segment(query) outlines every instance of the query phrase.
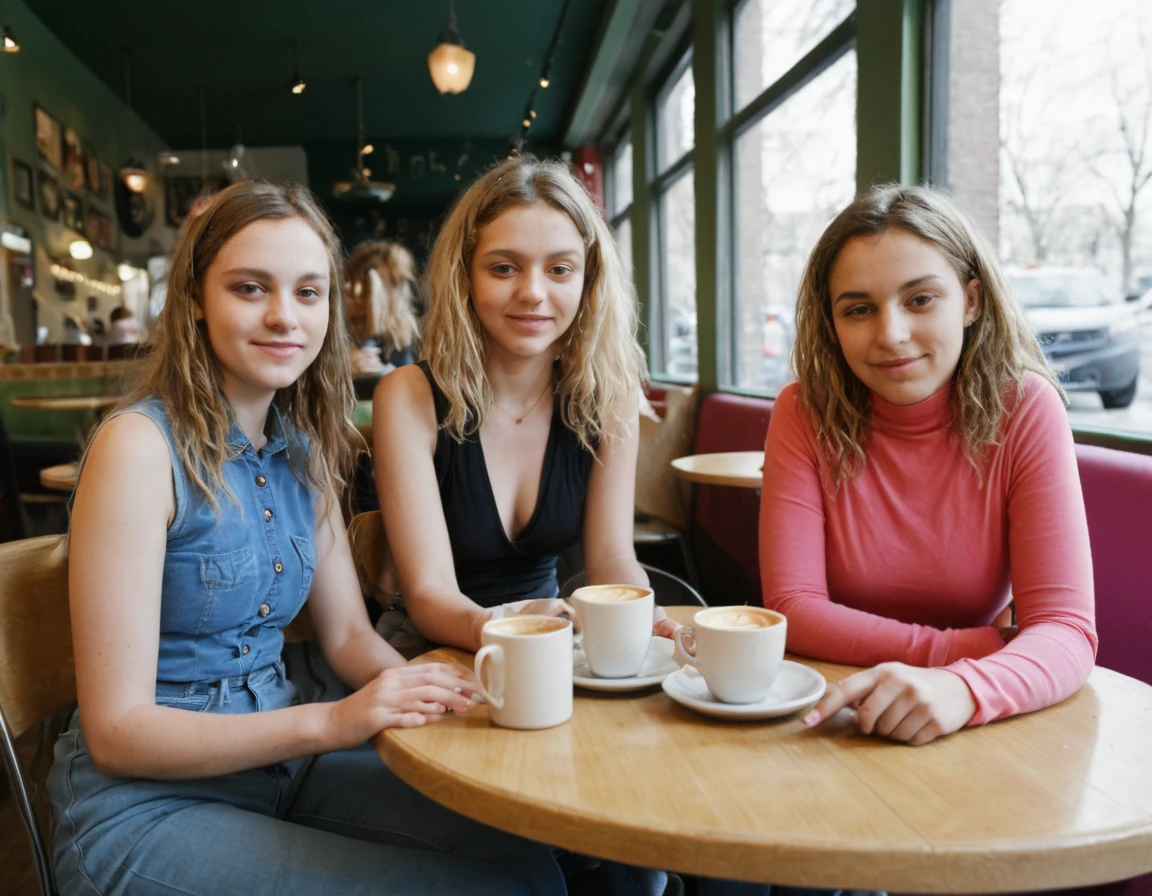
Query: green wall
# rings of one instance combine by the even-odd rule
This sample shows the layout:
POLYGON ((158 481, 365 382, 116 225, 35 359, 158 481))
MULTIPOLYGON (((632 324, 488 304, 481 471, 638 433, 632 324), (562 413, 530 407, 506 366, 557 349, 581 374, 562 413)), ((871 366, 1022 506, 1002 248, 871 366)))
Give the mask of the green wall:
MULTIPOLYGON (((176 232, 165 225, 158 181, 157 154, 167 146, 137 115, 130 113, 120 96, 103 83, 70 52, 21 1, 10 0, 3 5, 4 22, 12 27, 22 49, 16 54, 0 53, 0 93, 4 115, 0 119, 0 172, 3 182, 0 192, 0 217, 26 230, 34 245, 39 324, 49 326, 51 340, 57 340, 64 314, 87 315, 86 296, 79 291, 72 300, 55 294, 54 279, 46 268, 50 259, 64 261, 70 267, 93 279, 116 282, 115 265, 124 258, 141 264, 146 256, 167 252, 176 232), (81 262, 68 257, 68 244, 79 236, 59 222, 49 221, 40 214, 38 197, 34 189, 36 209, 30 210, 16 202, 12 189, 12 157, 46 171, 62 182, 64 176, 37 155, 33 108, 38 103, 65 128, 73 128, 83 143, 114 172, 131 156, 143 162, 153 173, 152 195, 155 212, 152 224, 139 239, 127 239, 120 232, 113 202, 94 199, 84 190, 72 191, 113 220, 117 249, 108 252, 97 249, 92 260, 81 262)), ((103 316, 120 301, 116 298, 99 296, 103 316)), ((0 293, 6 311, 9 286, 5 271, 0 293)))

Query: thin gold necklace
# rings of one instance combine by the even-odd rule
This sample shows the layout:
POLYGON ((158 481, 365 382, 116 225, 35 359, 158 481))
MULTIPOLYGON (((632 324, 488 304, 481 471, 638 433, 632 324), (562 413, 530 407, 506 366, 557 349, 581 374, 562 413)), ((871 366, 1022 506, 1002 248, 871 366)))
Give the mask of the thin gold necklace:
POLYGON ((550 381, 531 406, 518 417, 510 412, 496 401, 493 396, 492 403, 499 409, 512 419, 518 425, 538 406, 544 395, 552 389, 552 384, 550 381))

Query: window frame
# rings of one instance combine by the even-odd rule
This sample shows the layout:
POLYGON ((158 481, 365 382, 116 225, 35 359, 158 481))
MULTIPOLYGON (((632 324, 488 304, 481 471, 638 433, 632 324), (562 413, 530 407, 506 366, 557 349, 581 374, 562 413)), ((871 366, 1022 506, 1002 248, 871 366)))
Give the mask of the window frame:
POLYGON ((724 54, 721 68, 725 82, 722 94, 724 102, 724 119, 719 129, 720 153, 725 162, 719 173, 724 204, 722 254, 726 259, 717 304, 718 325, 720 334, 717 362, 718 385, 722 391, 743 396, 776 398, 776 391, 739 386, 737 364, 739 349, 737 270, 733 251, 738 239, 735 147, 739 138, 761 123, 765 118, 817 78, 844 56, 857 49, 857 11, 855 7, 847 16, 775 81, 768 85, 742 108, 735 111, 735 24, 737 10, 745 3, 757 0, 732 0, 725 23, 724 54))
MULTIPOLYGON (((672 60, 654 81, 655 87, 650 91, 649 118, 652 138, 647 183, 650 204, 649 213, 651 257, 650 278, 651 287, 647 310, 649 371, 652 378, 661 382, 692 384, 699 379, 699 367, 696 377, 690 378, 668 373, 666 351, 667 329, 667 252, 664 238, 664 204, 667 194, 684 176, 695 175, 696 140, 694 135, 692 146, 677 158, 668 162, 663 169, 659 169, 661 134, 659 124, 661 106, 685 72, 693 72, 694 49, 690 39, 682 41, 672 54, 672 60)), ((699 311, 697 307, 697 363, 699 363, 699 311)))

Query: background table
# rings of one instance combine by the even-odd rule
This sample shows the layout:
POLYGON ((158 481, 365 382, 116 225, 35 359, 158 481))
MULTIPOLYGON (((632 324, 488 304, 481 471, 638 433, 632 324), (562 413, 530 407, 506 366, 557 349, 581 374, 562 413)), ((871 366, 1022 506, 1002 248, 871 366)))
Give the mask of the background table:
POLYGON ((73 462, 48 467, 41 470, 39 476, 41 484, 48 488, 71 493, 75 487, 78 476, 79 468, 79 462, 73 462))
MULTIPOLYGON (((425 728, 384 731, 374 740, 378 752, 401 777, 431 798, 472 818, 543 842, 610 859, 682 872, 790 885, 965 893, 1061 888, 1121 879, 1152 871, 1152 687, 1099 667, 1077 695, 1050 709, 955 734, 919 748, 860 735, 848 710, 810 731, 795 717, 759 723, 729 723, 708 719, 674 703, 659 688, 633 695, 604 695, 578 690, 573 719, 557 728, 532 733, 490 726, 485 706, 425 728)), ((808 661, 832 682, 854 671, 849 667, 808 661)), ((424 658, 472 663, 469 653, 441 648, 424 658)), ((683 622, 691 618, 692 608, 673 607, 670 613, 683 622)))
POLYGON ((28 396, 12 398, 11 402, 13 407, 34 409, 67 411, 84 410, 101 410, 111 406, 120 400, 121 396, 28 396))
POLYGON ((678 458, 671 461, 674 474, 683 479, 700 484, 755 488, 760 489, 762 482, 762 467, 764 456, 762 451, 739 451, 694 455, 678 458))

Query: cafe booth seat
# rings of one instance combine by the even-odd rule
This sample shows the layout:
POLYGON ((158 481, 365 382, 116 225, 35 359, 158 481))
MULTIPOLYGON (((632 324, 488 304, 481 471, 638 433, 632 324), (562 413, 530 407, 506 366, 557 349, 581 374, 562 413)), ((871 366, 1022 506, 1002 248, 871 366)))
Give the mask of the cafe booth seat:
MULTIPOLYGON (((695 485, 690 538, 696 557, 700 589, 711 605, 762 603, 758 542, 759 494, 755 489, 725 486, 695 485)), ((714 392, 704 398, 700 405, 692 450, 694 454, 741 451, 763 451, 773 404, 771 400, 714 392)))
POLYGON ((1076 452, 1088 523, 1094 575, 1097 632, 1099 637, 1097 663, 1152 685, 1152 457, 1097 446, 1077 444, 1076 452))

